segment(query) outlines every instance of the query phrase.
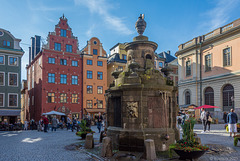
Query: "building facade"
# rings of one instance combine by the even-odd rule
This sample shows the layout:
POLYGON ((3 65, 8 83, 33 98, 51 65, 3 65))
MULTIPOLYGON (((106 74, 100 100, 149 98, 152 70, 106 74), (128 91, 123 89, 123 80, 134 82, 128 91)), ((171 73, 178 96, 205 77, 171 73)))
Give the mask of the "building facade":
MULTIPOLYGON (((27 74, 28 90, 27 105, 29 109, 30 113, 29 119, 39 120, 42 113, 49 112, 53 110, 65 113, 67 116, 81 118, 83 113, 82 104, 82 61, 78 47, 78 42, 77 37, 73 36, 72 30, 68 24, 67 19, 63 14, 58 23, 55 27, 55 32, 49 32, 47 40, 47 44, 42 46, 42 48, 39 53, 36 54, 31 62, 27 67, 27 74)), ((28 54, 32 54, 31 52, 28 54)))
POLYGON ((224 111, 228 112, 232 107, 240 115, 240 69, 238 52, 240 48, 239 44, 240 42, 240 19, 238 19, 229 24, 226 25, 208 33, 202 36, 197 37, 183 44, 179 45, 179 50, 174 54, 178 57, 179 89, 179 104, 182 105, 194 104, 198 106, 206 104, 221 107, 208 110, 213 111, 216 117, 222 118, 222 112, 224 111))
POLYGON ((105 95, 105 90, 107 90, 107 57, 106 52, 103 48, 102 44, 98 38, 94 37, 87 41, 87 42, 86 48, 85 46, 81 51, 82 55, 83 67, 83 103, 84 112, 88 112, 92 115, 99 113, 97 112, 105 113, 105 100, 104 93, 105 95))
POLYGON ((24 53, 22 49, 19 45, 19 44, 21 40, 16 38, 8 31, 0 28, 0 122, 5 121, 9 123, 15 123, 20 116, 21 104, 21 59, 24 53))

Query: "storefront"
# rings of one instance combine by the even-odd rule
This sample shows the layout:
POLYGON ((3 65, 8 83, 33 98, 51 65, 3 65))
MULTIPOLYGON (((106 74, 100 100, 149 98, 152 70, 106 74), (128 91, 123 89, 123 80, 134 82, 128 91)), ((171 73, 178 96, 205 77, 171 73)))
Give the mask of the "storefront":
POLYGON ((0 122, 4 122, 9 124, 13 124, 18 121, 19 118, 20 120, 20 110, 0 110, 0 122))

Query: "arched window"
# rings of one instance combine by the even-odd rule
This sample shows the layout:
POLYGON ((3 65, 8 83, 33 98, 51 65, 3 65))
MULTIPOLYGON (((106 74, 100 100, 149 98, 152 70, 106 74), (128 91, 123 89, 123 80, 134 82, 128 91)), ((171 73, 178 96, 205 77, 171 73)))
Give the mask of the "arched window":
MULTIPOLYGON (((211 87, 207 87, 205 90, 204 97, 205 95, 205 105, 210 105, 214 106, 214 92, 212 88, 211 87)), ((214 111, 214 109, 212 108, 210 109, 207 110, 209 111, 214 111)))
POLYGON ((231 108, 234 108, 234 89, 232 85, 230 84, 226 84, 228 85, 225 85, 222 92, 223 100, 223 111, 227 111, 229 112, 231 108))
POLYGON ((190 92, 188 90, 185 94, 185 104, 190 104, 190 92))

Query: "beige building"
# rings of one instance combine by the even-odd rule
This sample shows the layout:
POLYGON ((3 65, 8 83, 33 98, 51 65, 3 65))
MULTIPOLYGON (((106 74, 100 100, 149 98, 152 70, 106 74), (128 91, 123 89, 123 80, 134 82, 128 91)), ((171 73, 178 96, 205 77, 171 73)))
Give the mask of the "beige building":
POLYGON ((178 84, 179 88, 179 105, 194 104, 198 106, 206 104, 221 107, 209 110, 214 111, 215 117, 222 118, 222 111, 228 111, 233 107, 238 114, 240 113, 240 59, 239 55, 240 47, 240 18, 224 26, 210 32, 202 36, 197 37, 183 44, 179 45, 179 49, 176 53, 178 60, 178 66, 179 80, 178 84))

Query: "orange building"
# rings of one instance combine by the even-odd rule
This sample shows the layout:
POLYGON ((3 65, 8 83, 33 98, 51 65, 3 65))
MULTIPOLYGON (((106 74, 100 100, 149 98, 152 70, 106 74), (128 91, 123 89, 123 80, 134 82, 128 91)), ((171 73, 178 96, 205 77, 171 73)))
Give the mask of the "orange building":
POLYGON ((99 112, 104 113, 105 111, 105 97, 104 99, 105 90, 107 90, 107 58, 106 51, 103 49, 102 44, 98 38, 94 37, 88 41, 86 46, 82 49, 83 71, 83 107, 85 112, 89 112, 91 115, 95 114, 99 112))

